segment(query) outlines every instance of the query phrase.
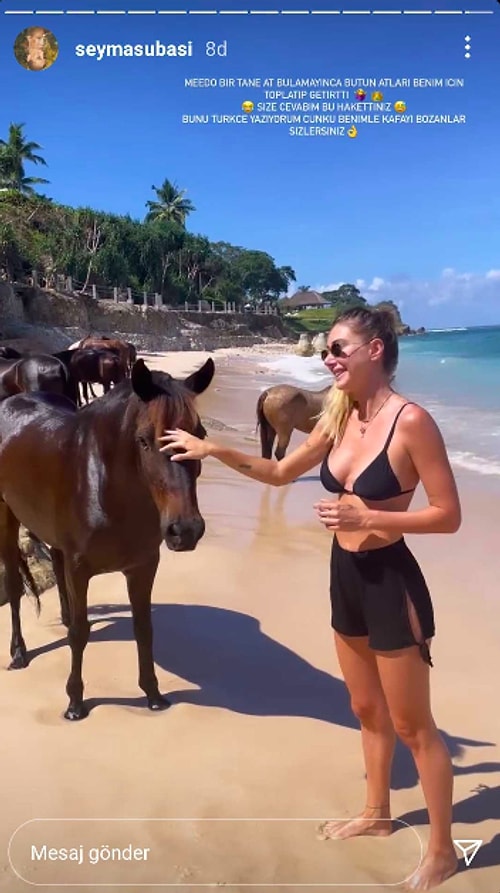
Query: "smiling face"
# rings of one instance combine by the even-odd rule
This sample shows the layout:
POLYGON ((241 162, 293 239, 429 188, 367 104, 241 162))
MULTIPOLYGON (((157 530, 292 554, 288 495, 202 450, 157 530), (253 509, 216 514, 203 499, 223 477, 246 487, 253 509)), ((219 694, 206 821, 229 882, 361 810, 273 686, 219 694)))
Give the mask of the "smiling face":
POLYGON ((33 70, 41 70, 46 64, 44 53, 46 40, 45 32, 42 28, 36 27, 28 30, 26 37, 26 58, 29 68, 33 70))
POLYGON ((383 346, 380 339, 372 339, 360 332, 352 325, 345 323, 340 323, 332 328, 327 339, 328 352, 323 352, 323 356, 325 365, 335 378, 335 382, 338 389, 351 393, 363 388, 374 371, 373 362, 381 358, 381 353, 383 346), (334 353, 330 350, 334 346, 334 353), (339 357, 334 354, 340 352, 339 357))

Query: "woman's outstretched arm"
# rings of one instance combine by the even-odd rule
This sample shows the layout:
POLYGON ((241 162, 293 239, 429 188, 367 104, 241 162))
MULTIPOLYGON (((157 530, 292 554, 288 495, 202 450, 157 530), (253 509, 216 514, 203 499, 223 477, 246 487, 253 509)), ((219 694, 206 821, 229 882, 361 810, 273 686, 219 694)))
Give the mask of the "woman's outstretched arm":
POLYGON ((160 451, 169 451, 182 450, 171 455, 171 461, 198 460, 211 456, 236 471, 254 480, 275 486, 286 485, 319 464, 329 449, 330 441, 323 432, 318 422, 306 441, 280 461, 253 456, 219 444, 207 439, 200 439, 182 430, 168 431, 159 440, 165 444, 160 451))

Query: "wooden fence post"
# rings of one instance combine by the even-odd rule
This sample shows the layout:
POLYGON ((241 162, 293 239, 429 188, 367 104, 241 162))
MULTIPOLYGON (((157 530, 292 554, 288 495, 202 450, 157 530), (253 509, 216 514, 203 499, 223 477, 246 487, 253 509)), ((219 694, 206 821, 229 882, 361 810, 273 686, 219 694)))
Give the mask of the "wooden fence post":
POLYGON ((160 308, 162 305, 162 299, 161 294, 157 293, 156 292, 154 297, 155 303, 155 307, 160 308))
POLYGON ((66 291, 71 294, 73 291, 72 277, 70 275, 66 280, 66 291))
POLYGON ((97 288, 96 284, 92 284, 92 298, 96 301, 98 297, 97 292, 97 288))
POLYGON ((202 311, 201 300, 199 300, 198 303, 198 312, 201 313, 202 311))
POLYGON ((184 302, 185 306, 185 312, 188 312, 189 307, 188 306, 188 302, 186 301, 184 302))
POLYGON ((113 298, 114 302, 118 302, 118 288, 119 287, 115 286, 113 288, 113 298))
POLYGON ((146 291, 143 291, 143 306, 148 306, 148 295, 146 291))
POLYGON ((130 287, 127 287, 127 302, 131 304, 133 303, 132 292, 132 291, 130 287))

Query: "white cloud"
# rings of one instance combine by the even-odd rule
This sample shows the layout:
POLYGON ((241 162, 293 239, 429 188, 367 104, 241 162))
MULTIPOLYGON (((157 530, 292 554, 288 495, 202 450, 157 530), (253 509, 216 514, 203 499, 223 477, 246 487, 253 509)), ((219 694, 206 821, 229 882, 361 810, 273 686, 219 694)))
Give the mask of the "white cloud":
MULTIPOLYGON (((473 273, 448 267, 443 269, 439 277, 432 279, 417 279, 403 274, 386 279, 374 275, 371 280, 357 279, 354 283, 366 299, 371 303, 392 299, 400 308, 405 307, 405 318, 412 325, 432 324, 433 320, 456 320, 456 324, 464 325, 500 323, 500 269, 492 269, 484 273, 473 273)), ((340 283, 314 286, 319 291, 338 289, 340 283)))
POLYGON ((378 292, 385 285, 385 281, 383 278, 375 276, 371 283, 368 287, 368 291, 373 292, 378 292))
POLYGON ((345 283, 342 282, 336 282, 332 283, 328 283, 330 284, 320 286, 314 289, 314 290, 323 291, 332 291, 336 290, 343 284, 345 283))

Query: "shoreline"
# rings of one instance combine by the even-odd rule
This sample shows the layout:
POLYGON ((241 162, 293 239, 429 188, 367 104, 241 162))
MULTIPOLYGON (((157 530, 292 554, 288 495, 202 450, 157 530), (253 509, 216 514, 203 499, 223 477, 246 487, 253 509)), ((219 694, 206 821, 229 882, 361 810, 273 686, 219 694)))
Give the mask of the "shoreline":
MULTIPOLYGON (((216 376, 231 367, 240 387, 247 387, 246 379, 255 379, 258 384, 256 396, 268 387, 290 380, 290 376, 263 367, 262 361, 278 361, 284 357, 294 357, 293 345, 278 342, 254 347, 240 348, 223 348, 212 351, 167 352, 163 354, 140 354, 152 368, 157 368, 158 357, 163 357, 172 370, 172 374, 186 374, 201 365, 211 355, 216 365, 216 376)), ((453 452, 449 450, 452 468, 458 484, 466 490, 478 488, 485 497, 494 495, 500 499, 500 474, 496 467, 489 473, 484 466, 471 468, 465 458, 466 464, 454 457, 453 452)), ((315 383, 301 384, 297 381, 295 386, 318 392, 324 387, 324 380, 315 383)), ((303 436, 294 431, 290 444, 289 451, 300 442, 303 436)), ((408 390, 406 395, 409 400, 416 399, 415 394, 408 390)), ((229 421, 222 419, 224 423, 230 425, 229 421)), ((433 416, 432 407, 427 407, 433 416)), ((218 387, 216 378, 215 387, 218 387)))

